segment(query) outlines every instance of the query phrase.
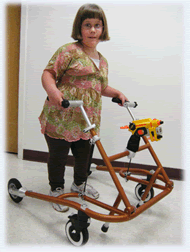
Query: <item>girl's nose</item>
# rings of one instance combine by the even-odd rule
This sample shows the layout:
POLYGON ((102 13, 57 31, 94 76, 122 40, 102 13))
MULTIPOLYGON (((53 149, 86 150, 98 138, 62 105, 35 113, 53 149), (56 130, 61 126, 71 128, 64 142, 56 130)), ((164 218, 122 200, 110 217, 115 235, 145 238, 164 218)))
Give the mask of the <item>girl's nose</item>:
POLYGON ((90 30, 92 31, 90 32, 94 31, 93 32, 95 31, 95 27, 93 25, 90 30))

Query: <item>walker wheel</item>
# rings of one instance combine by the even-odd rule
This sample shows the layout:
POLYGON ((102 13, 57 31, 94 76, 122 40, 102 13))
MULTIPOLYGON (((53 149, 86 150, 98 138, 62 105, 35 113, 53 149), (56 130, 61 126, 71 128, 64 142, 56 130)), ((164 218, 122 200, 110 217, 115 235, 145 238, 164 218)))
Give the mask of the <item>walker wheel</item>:
POLYGON ((19 190, 22 186, 21 184, 17 179, 13 178, 9 180, 8 185, 8 191, 11 198, 15 203, 17 203, 21 202, 23 198, 12 194, 9 192, 11 189, 15 190, 19 190))
POLYGON ((109 227, 110 226, 106 227, 105 225, 102 225, 102 229, 101 227, 102 232, 106 233, 108 231, 109 227))
MULTIPOLYGON (((147 186, 140 183, 139 182, 135 188, 135 194, 138 200, 141 200, 141 198, 145 191, 146 187, 147 186)), ((152 187, 151 188, 144 202, 146 202, 150 200, 150 199, 154 197, 154 191, 152 187)))
POLYGON ((68 239, 73 245, 77 246, 81 246, 87 243, 87 242, 89 238, 89 234, 87 228, 84 228, 79 232, 78 233, 75 227, 72 223, 70 219, 66 224, 65 231, 66 231, 66 235, 68 239))

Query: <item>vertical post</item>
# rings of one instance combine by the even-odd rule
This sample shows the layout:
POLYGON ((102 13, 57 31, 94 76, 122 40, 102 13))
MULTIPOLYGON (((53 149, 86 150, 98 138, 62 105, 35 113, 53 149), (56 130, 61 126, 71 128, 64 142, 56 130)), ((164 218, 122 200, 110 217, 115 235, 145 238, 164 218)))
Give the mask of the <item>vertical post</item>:
POLYGON ((157 156, 148 140, 146 136, 143 136, 143 139, 146 144, 148 144, 149 142, 149 146, 148 149, 152 156, 154 160, 158 167, 161 167, 161 172, 163 175, 167 184, 169 182, 169 178, 166 173, 162 166, 162 165, 157 156))
POLYGON ((85 120, 88 125, 88 127, 92 126, 92 125, 87 115, 85 110, 84 109, 83 105, 80 105, 80 108, 82 113, 85 120))
MULTIPOLYGON (((97 139, 96 144, 107 168, 119 193, 125 205, 127 210, 129 213, 133 211, 133 205, 132 207, 124 191, 123 187, 122 187, 120 182, 115 172, 113 167, 112 166, 106 153, 99 139, 98 141, 97 139)), ((93 137, 94 135, 95 137, 96 133, 94 130, 95 129, 91 129, 90 131, 93 137)))
MULTIPOLYGON (((126 207, 126 211, 130 213, 134 210, 134 207, 130 205, 130 203, 118 178, 115 172, 113 167, 112 166, 106 153, 99 139, 98 141, 97 139, 96 144, 103 159, 105 164, 107 167, 112 178, 114 183, 115 183, 117 189, 126 207)), ((80 105, 80 108, 84 118, 87 123, 89 127, 93 127, 92 126, 91 122, 90 122, 88 117, 84 109, 83 105, 80 105)), ((92 137, 96 136, 96 133, 94 129, 92 128, 90 130, 92 137)))

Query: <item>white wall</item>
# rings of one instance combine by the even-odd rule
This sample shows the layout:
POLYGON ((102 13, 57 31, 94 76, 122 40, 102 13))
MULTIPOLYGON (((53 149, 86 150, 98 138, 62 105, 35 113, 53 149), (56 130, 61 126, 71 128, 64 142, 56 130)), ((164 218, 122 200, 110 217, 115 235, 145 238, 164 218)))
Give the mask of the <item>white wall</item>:
MULTIPOLYGON (((135 116, 140 119, 145 118, 158 118, 165 122, 163 126, 164 138, 160 141, 152 144, 162 164, 167 167, 181 168, 182 100, 183 76, 183 6, 179 4, 152 4, 142 4, 117 4, 107 2, 99 4, 104 10, 107 17, 111 41, 98 44, 98 49, 107 59, 109 63, 109 85, 124 92, 129 100, 138 102, 139 106, 133 110, 135 116)), ((46 143, 43 136, 40 132, 40 125, 38 120, 46 95, 41 84, 41 74, 52 55, 61 45, 72 41, 71 34, 73 20, 78 9, 83 3, 63 4, 22 5, 22 20, 20 74, 19 132, 19 157, 22 157, 22 149, 28 149, 42 151, 47 151, 46 143)), ((110 98, 103 97, 103 103, 101 133, 101 140, 108 156, 123 151, 131 134, 126 130, 120 130, 120 126, 127 125, 131 120, 127 111, 116 104, 112 103, 110 98)), ((133 163, 150 164, 155 164, 147 151, 142 151, 133 159, 133 163)), ((93 157, 101 158, 96 148, 93 157)), ((124 161, 129 161, 125 157, 124 161)))

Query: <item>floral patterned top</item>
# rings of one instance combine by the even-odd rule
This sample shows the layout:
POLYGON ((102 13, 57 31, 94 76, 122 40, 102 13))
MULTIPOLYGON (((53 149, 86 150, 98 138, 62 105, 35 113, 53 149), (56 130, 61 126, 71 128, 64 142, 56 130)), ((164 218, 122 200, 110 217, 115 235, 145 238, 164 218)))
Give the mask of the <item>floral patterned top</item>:
MULTIPOLYGON (((82 49, 82 45, 78 42, 72 42, 74 43, 69 43, 59 48, 52 57, 44 71, 50 71, 55 76, 57 88, 63 93, 64 99, 71 100, 83 100, 83 105, 91 123, 96 125, 95 132, 99 134, 101 115, 102 102, 101 97, 101 91, 107 87, 108 83, 108 67, 107 60, 99 53, 100 62, 99 69, 93 61, 82 49)), ((39 118, 41 125, 41 132, 53 138, 62 139, 71 142, 81 140, 79 139, 87 140, 91 138, 90 132, 84 134, 83 131, 87 126, 86 122, 83 117, 79 107, 75 108, 74 107, 64 108, 53 105, 50 101, 46 100, 41 114, 39 118)))

